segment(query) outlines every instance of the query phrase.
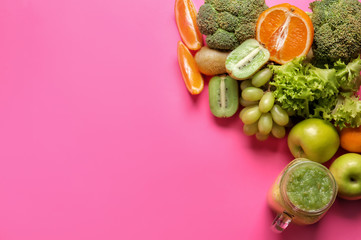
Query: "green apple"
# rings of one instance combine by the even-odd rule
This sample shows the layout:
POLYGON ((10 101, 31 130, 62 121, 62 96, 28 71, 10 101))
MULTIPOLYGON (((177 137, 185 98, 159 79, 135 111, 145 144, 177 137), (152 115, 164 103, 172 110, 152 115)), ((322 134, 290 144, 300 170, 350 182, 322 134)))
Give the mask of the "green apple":
POLYGON ((337 158, 331 165, 329 169, 333 175, 337 183, 338 187, 338 196, 342 198, 350 200, 354 200, 361 199, 361 155, 354 153, 346 153, 337 158))
POLYGON ((340 143, 340 139, 338 133, 336 129, 332 124, 325 120, 312 118, 304 120, 296 124, 290 131, 288 137, 288 146, 293 156, 297 158, 305 158, 319 163, 323 163, 331 159, 337 151, 339 147, 340 143))

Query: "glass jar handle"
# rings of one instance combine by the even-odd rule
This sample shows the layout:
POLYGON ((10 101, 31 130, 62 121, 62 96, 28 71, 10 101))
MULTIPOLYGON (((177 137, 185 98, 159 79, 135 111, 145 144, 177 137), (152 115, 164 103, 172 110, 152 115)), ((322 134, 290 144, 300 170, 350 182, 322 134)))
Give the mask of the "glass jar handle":
POLYGON ((292 221, 293 216, 290 214, 284 211, 282 213, 277 216, 274 220, 272 224, 272 230, 279 233, 286 229, 291 221, 292 221))

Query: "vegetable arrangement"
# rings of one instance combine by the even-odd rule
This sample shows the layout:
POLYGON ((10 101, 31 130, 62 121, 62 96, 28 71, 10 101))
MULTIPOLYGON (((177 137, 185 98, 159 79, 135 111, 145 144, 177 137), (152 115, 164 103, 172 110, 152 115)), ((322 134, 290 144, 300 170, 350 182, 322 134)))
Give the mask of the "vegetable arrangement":
POLYGON ((197 15, 194 14, 194 6, 191 0, 176 0, 176 18, 181 37, 186 45, 178 41, 178 58, 180 69, 188 91, 193 95, 200 94, 204 87, 203 75, 211 76, 208 86, 210 111, 217 118, 228 118, 234 116, 240 108, 239 117, 243 124, 243 133, 248 136, 254 136, 260 141, 264 141, 270 137, 285 138, 288 127, 287 145, 295 160, 315 162, 327 170, 322 164, 330 160, 341 147, 350 152, 340 156, 329 167, 330 173, 326 175, 338 184, 324 188, 314 183, 325 180, 321 175, 316 176, 310 167, 294 180, 288 180, 287 187, 292 183, 292 189, 281 190, 281 184, 275 184, 269 191, 268 203, 272 209, 280 215, 273 222, 275 231, 283 231, 294 217, 306 221, 297 223, 310 224, 317 222, 332 204, 336 195, 347 200, 361 200, 361 155, 353 152, 361 152, 361 101, 357 93, 361 84, 361 3, 357 0, 321 0, 312 2, 309 7, 314 11, 308 14, 294 6, 284 3, 268 8, 263 0, 205 0, 197 15), (298 212, 299 207, 309 209, 317 205, 315 212, 298 212), (206 46, 196 37, 202 34, 206 35, 206 46), (320 198, 326 193, 332 194, 332 199, 320 198), (291 196, 301 196, 299 201, 291 196), (195 57, 189 49, 195 51, 195 57), (311 183, 309 175, 314 177, 311 183))
MULTIPOLYGON (((311 13, 306 13, 300 9, 287 3, 281 4, 268 8, 263 0, 206 0, 196 15, 192 0, 176 0, 175 8, 177 24, 182 40, 178 44, 178 61, 186 87, 192 95, 200 94, 204 87, 203 75, 211 76, 208 86, 210 111, 216 118, 232 118, 239 110, 239 117, 243 124, 243 133, 248 136, 254 136, 262 142, 272 136, 276 138, 284 138, 290 128, 287 141, 290 151, 295 158, 306 158, 314 162, 323 163, 331 159, 341 145, 346 151, 361 153, 361 101, 358 95, 361 84, 361 3, 357 0, 316 0, 310 4, 311 13), (203 46, 202 35, 206 35, 206 46, 203 46)), ((335 160, 330 169, 335 176, 339 188, 338 192, 340 197, 352 200, 361 199, 361 154, 346 154, 335 160)))
MULTIPOLYGON (((214 77, 209 82, 210 108, 214 116, 224 118, 233 116, 241 108, 239 115, 243 123, 243 130, 246 135, 255 135, 260 140, 265 140, 271 135, 280 139, 286 135, 286 128, 303 119, 316 118, 327 120, 340 130, 344 128, 355 129, 361 126, 361 102, 357 94, 361 84, 360 72, 361 68, 361 3, 357 0, 329 0, 315 1, 310 4, 311 13, 306 13, 300 9, 287 3, 281 4, 268 8, 263 0, 206 0, 197 13, 191 0, 176 0, 175 9, 177 24, 182 40, 190 50, 196 51, 193 58, 190 51, 178 50, 179 63, 187 88, 191 94, 200 94, 204 86, 202 75, 214 77), (234 99, 239 96, 239 106, 235 106, 234 99), (205 41, 208 46, 203 46, 202 34, 206 36, 205 41), (236 86, 240 92, 236 95, 236 86)), ((178 49, 182 46, 179 42, 178 49)))

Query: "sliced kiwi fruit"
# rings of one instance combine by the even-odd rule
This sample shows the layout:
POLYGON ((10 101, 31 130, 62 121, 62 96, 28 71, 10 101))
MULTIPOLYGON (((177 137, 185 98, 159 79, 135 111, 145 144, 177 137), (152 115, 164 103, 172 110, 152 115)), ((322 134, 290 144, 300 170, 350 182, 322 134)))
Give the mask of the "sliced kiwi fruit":
POLYGON ((261 45, 257 40, 253 39, 248 39, 235 49, 229 54, 226 60, 226 69, 230 76, 235 79, 239 80, 243 80, 248 79, 253 75, 265 64, 269 61, 270 54, 268 50, 261 45))
POLYGON ((212 113, 215 117, 222 118, 227 118, 233 116, 237 112, 239 105, 239 89, 238 82, 234 79, 227 75, 222 75, 220 76, 215 76, 210 79, 209 84, 209 101, 210 109, 212 113))

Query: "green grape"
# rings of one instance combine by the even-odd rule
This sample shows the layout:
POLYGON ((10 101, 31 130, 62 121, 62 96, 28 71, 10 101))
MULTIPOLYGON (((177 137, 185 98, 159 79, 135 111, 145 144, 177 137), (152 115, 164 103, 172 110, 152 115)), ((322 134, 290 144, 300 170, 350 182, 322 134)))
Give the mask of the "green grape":
POLYGON ((274 123, 271 131, 272 135, 276 138, 281 138, 285 137, 286 133, 285 127, 281 126, 277 125, 279 124, 274 123))
POLYGON ((243 128, 243 132, 246 134, 244 135, 251 136, 257 133, 258 131, 258 123, 256 122, 252 124, 244 124, 243 128))
POLYGON ((251 101, 257 101, 261 99, 264 93, 262 89, 254 87, 246 87, 242 92, 242 97, 244 100, 251 101))
POLYGON ((276 123, 281 126, 283 126, 287 125, 289 121, 289 117, 286 111, 282 109, 279 105, 275 104, 271 110, 271 114, 274 121, 276 123))
POLYGON ((240 104, 245 107, 251 106, 255 105, 259 103, 258 101, 248 101, 244 100, 241 96, 240 98, 240 104))
POLYGON ((243 90, 248 87, 252 87, 253 86, 251 80, 250 79, 248 80, 243 80, 240 85, 240 89, 243 90))
POLYGON ((260 87, 264 85, 271 79, 272 75, 272 71, 268 68, 265 68, 259 71, 253 76, 251 81, 252 85, 256 87, 260 87))
POLYGON ((262 113, 260 112, 259 107, 258 105, 254 105, 256 106, 252 106, 246 107, 245 106, 244 111, 241 115, 241 119, 244 124, 252 124, 256 122, 260 117, 262 113))
POLYGON ((257 132, 256 135, 256 139, 260 141, 264 141, 268 139, 269 135, 268 134, 266 135, 259 132, 257 132))
POLYGON ((266 92, 261 99, 259 103, 259 107, 261 112, 264 113, 269 112, 272 108, 274 105, 275 98, 274 97, 273 92, 266 92))
POLYGON ((259 133, 264 134, 262 135, 267 135, 271 132, 273 123, 272 117, 270 113, 263 113, 259 119, 258 123, 258 127, 259 133))
POLYGON ((247 109, 248 108, 244 108, 240 111, 239 116, 239 118, 242 119, 243 114, 247 109))

